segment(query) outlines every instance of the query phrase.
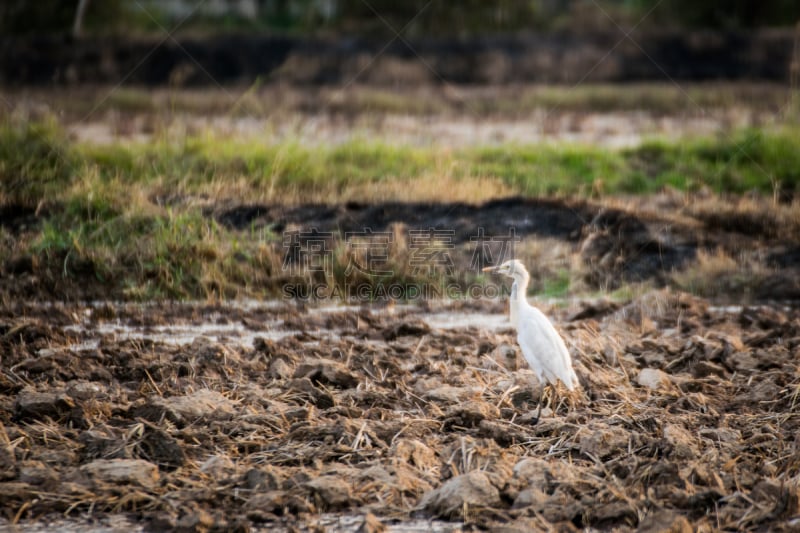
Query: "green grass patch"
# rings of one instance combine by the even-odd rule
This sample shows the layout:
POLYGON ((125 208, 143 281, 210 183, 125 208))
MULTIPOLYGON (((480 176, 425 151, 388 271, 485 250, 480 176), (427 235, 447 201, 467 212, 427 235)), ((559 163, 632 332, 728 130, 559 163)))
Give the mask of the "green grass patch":
POLYGON ((105 219, 89 219, 78 216, 68 210, 44 222, 39 236, 31 245, 31 251, 49 265, 54 275, 104 284, 108 287, 109 294, 136 299, 167 298, 230 297, 237 296, 247 284, 264 279, 255 269, 264 265, 259 249, 261 243, 252 240, 242 243, 213 220, 194 209, 181 212, 166 211, 154 216, 125 213, 105 219))
POLYGON ((696 190, 704 186, 720 193, 742 193, 752 191, 770 194, 777 186, 795 190, 800 182, 800 137, 796 129, 785 128, 775 131, 746 130, 725 138, 701 139, 681 143, 649 142, 637 148, 621 152, 627 163, 627 171, 618 182, 620 191, 638 193, 652 192, 667 185, 682 190, 696 190))
POLYGON ((538 294, 539 297, 546 298, 564 298, 569 294, 571 286, 571 275, 570 270, 562 269, 554 273, 552 277, 549 277, 542 280, 542 289, 538 294))
MULTIPOLYGON (((208 200, 242 202, 301 200, 310 197, 336 202, 347 200, 349 192, 369 184, 377 199, 387 200, 382 190, 403 191, 412 200, 415 193, 396 184, 431 184, 425 191, 441 201, 450 201, 461 183, 503 184, 512 194, 545 195, 649 194, 667 186, 685 191, 707 187, 722 194, 757 191, 769 196, 775 189, 797 190, 800 179, 800 137, 796 128, 742 131, 729 138, 710 138, 673 142, 652 141, 630 150, 610 150, 570 145, 471 147, 456 150, 381 143, 363 139, 327 146, 305 146, 295 142, 270 143, 192 135, 174 143, 165 137, 146 144, 105 146, 74 144, 52 123, 5 124, 0 127, 0 205, 47 206, 45 219, 27 240, 34 264, 63 279, 87 280, 112 287, 115 296, 139 299, 158 297, 180 298, 225 297, 254 292, 277 294, 283 252, 281 238, 266 231, 233 231, 220 226, 199 207, 208 200)), ((573 290, 566 270, 545 282, 542 294, 555 297, 573 290)), ((419 280, 398 255, 393 264, 394 276, 376 281, 412 283, 419 280)), ((4 262, 12 261, 21 248, 14 243, 14 252, 0 256, 4 262)), ((443 279, 436 282, 466 284, 468 279, 443 279)), ((342 285, 341 274, 327 281, 342 285)))
POLYGON ((0 124, 0 204, 14 204, 28 206, 35 206, 44 199, 59 195, 74 177, 79 160, 64 134, 54 122, 21 122, 0 124))
MULTIPOLYGON (((226 181, 240 180, 254 192, 292 190, 325 192, 387 180, 410 180, 439 173, 458 178, 490 178, 508 185, 514 192, 525 195, 645 194, 655 192, 666 186, 681 190, 697 190, 705 186, 718 193, 771 192, 778 186, 794 190, 800 181, 800 132, 794 127, 772 131, 746 130, 727 137, 691 139, 677 142, 649 141, 633 149, 613 150, 573 145, 517 145, 463 148, 456 150, 398 145, 366 140, 354 140, 331 146, 305 146, 295 142, 265 143, 192 136, 177 143, 161 140, 137 146, 57 146, 70 158, 56 157, 50 148, 52 141, 35 139, 30 145, 27 136, 6 137, 6 147, 0 166, 3 170, 5 198, 37 198, 59 191, 75 172, 75 168, 95 169, 102 179, 119 179, 130 184, 154 184, 185 193, 199 193, 213 183, 216 191, 224 190, 226 181), (15 194, 8 176, 39 176, 15 194)), ((447 190, 442 190, 442 200, 447 200, 447 190)))

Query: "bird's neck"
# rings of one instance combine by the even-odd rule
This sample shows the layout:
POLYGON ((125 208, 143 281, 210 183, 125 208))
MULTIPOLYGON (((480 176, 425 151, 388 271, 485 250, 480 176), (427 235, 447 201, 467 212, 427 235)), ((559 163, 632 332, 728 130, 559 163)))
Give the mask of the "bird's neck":
POLYGON ((526 297, 528 282, 528 278, 515 279, 515 280, 512 286, 511 293, 509 301, 510 305, 510 321, 512 325, 516 327, 520 308, 527 303, 526 297))

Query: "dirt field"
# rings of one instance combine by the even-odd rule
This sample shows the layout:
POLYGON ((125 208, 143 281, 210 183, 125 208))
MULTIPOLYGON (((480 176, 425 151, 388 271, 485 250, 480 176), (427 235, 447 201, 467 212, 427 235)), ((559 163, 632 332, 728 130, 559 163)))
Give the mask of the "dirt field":
POLYGON ((797 356, 800 345, 800 310, 773 306, 718 308, 686 295, 655 290, 626 303, 574 302, 563 308, 545 308, 565 336, 583 386, 580 395, 552 397, 538 424, 533 419, 540 387, 519 354, 500 299, 413 307, 311 309, 282 303, 85 306, 12 304, 0 311, 0 403, 0 500, 4 520, 23 523, 56 513, 82 519, 122 516, 151 528, 190 531, 267 529, 372 531, 413 529, 431 518, 456 521, 452 528, 489 528, 506 531, 599 529, 656 531, 725 530, 796 531, 800 526, 800 379, 797 356))
MULTIPOLYGON (((334 92, 285 93, 286 116, 232 112, 205 113, 222 92, 204 95, 191 119, 170 118, 171 89, 146 100, 141 91, 117 94, 110 111, 100 106, 111 94, 63 119, 68 136, 99 147, 62 145, 80 164, 43 169, 64 172, 64 188, 0 205, 0 531, 37 531, 320 531, 426 533, 482 529, 497 531, 800 531, 800 222, 791 143, 766 158, 775 137, 753 137, 746 144, 716 145, 683 159, 671 147, 653 145, 625 168, 653 181, 667 169, 690 173, 697 162, 721 161, 700 183, 726 175, 740 179, 752 159, 764 176, 781 176, 768 196, 665 187, 647 196, 628 196, 603 189, 603 178, 612 178, 580 165, 584 152, 554 152, 551 168, 520 163, 449 177, 451 156, 430 155, 417 174, 363 170, 331 189, 322 173, 316 190, 299 188, 300 177, 313 184, 313 166, 286 182, 279 196, 252 196, 268 185, 248 185, 253 171, 282 158, 260 150, 222 170, 219 154, 201 154, 208 176, 187 165, 193 154, 171 151, 169 128, 185 128, 184 141, 209 129, 254 140, 271 124, 289 124, 273 136, 325 147, 363 136, 424 147, 431 137, 458 148, 552 139, 631 147, 650 135, 710 134, 757 126, 776 114, 773 105, 713 109, 696 120, 686 120, 699 106, 671 115, 638 111, 640 98, 606 113, 585 113, 598 98, 591 89, 576 100, 541 104, 544 89, 505 89, 499 102, 531 99, 530 116, 498 108, 459 119, 494 98, 482 88, 402 95, 355 90, 341 103, 334 92), (540 420, 534 420, 541 388, 519 353, 502 298, 378 306, 321 307, 284 300, 243 300, 250 296, 280 298, 288 283, 335 283, 337 278, 287 273, 287 235, 312 228, 329 235, 322 249, 336 250, 346 232, 392 233, 394 282, 414 285, 409 230, 447 227, 457 287, 491 284, 472 264, 478 235, 506 236, 512 226, 520 241, 514 256, 532 266, 532 291, 557 298, 538 302, 567 339, 582 386, 578 393, 549 395, 540 420), (508 178, 533 174, 592 177, 578 197, 537 197, 508 178), (139 152, 125 152, 131 139, 154 145, 139 152), (614 299, 564 299, 575 295, 612 294, 614 299), (177 297, 230 303, 167 303, 177 297), (326 102, 322 113, 304 106, 317 100, 326 102), (425 101, 416 119, 408 105, 425 101), (97 192, 98 203, 82 201, 97 192), (149 303, 107 303, 138 299, 149 303)), ((24 119, 56 113, 81 99, 67 92, 54 103, 19 90, 9 100, 24 119)), ((31 150, 8 181, 25 186, 28 168, 46 158, 31 150)), ((392 150, 365 147, 354 155, 377 167, 392 150)), ((663 108, 685 107, 684 94, 673 89, 663 108)), ((254 95, 251 105, 282 94, 282 89, 254 95)), ((741 101, 760 100, 759 87, 745 90, 741 101)), ((639 91, 661 102, 665 93, 646 86, 639 91)), ((343 251, 334 266, 343 271, 351 264, 343 251)), ((45 157, 52 152, 51 138, 44 136, 45 157)), ((182 92, 183 107, 196 105, 182 92)))

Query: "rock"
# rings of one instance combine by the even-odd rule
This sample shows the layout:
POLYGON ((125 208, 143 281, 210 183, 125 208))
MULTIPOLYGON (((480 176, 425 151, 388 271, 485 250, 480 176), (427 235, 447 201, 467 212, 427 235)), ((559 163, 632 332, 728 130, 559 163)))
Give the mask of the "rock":
POLYGON ((236 470, 235 464, 229 458, 224 456, 215 455, 210 457, 200 465, 200 471, 217 481, 219 481, 231 476, 236 470))
POLYGON ((514 346, 507 344, 501 344, 491 352, 491 357, 496 363, 509 370, 514 371, 519 370, 518 353, 514 346))
POLYGON ((75 405, 72 399, 63 392, 46 392, 42 393, 27 390, 23 390, 18 395, 15 404, 15 410, 17 418, 21 420, 30 419, 38 420, 49 418, 56 420, 70 414, 75 405))
POLYGON ((387 529, 386 525, 381 522, 376 516, 371 513, 367 513, 358 529, 357 528, 356 533, 384 533, 387 529))
POLYGON ((315 496, 325 509, 345 508, 351 500, 350 488, 348 484, 338 477, 330 476, 322 476, 306 482, 305 486, 315 496))
POLYGON ((36 492, 40 492, 41 489, 26 483, 14 481, 0 483, 0 501, 4 502, 4 506, 8 504, 6 502, 18 501, 22 502, 31 500, 36 492))
POLYGON ((562 463, 557 461, 552 462, 536 457, 529 457, 517 462, 513 468, 513 473, 510 485, 522 488, 532 487, 543 491, 549 494, 552 493, 559 484, 574 481, 575 477, 576 466, 562 463))
POLYGON ((501 446, 506 447, 516 443, 522 443, 530 440, 530 433, 515 424, 510 424, 504 421, 500 422, 488 419, 484 419, 479 422, 477 435, 484 438, 488 438, 492 439, 501 446))
POLYGON ((96 382, 76 381, 69 385, 66 392, 72 398, 76 400, 89 400, 108 399, 107 388, 105 385, 96 382))
POLYGON ((414 466, 422 470, 427 471, 432 470, 438 466, 439 461, 435 452, 421 441, 413 439, 398 439, 393 445, 391 454, 392 462, 396 465, 400 463, 414 466))
POLYGON ((126 440, 113 434, 110 429, 101 426, 81 433, 78 438, 78 442, 83 445, 82 456, 86 459, 94 459, 101 458, 105 459, 122 458, 131 458, 127 445, 126 440))
POLYGON ((280 487, 283 480, 274 467, 265 467, 263 468, 252 468, 246 472, 243 478, 243 481, 247 489, 262 491, 276 490, 280 487))
POLYGON ((169 512, 160 512, 150 517, 146 531, 169 531, 179 533, 205 533, 209 531, 236 531, 234 524, 222 519, 218 521, 208 512, 195 502, 191 502, 187 505, 183 505, 176 509, 172 508, 169 512))
POLYGON ((492 483, 488 474, 482 471, 474 471, 457 476, 447 481, 438 488, 425 494, 422 498, 418 506, 429 514, 447 519, 461 517, 466 506, 495 507, 501 505, 500 495, 498 490, 492 483))
POLYGON ((288 388, 293 391, 303 393, 312 404, 321 409, 326 409, 332 407, 336 404, 334 397, 329 393, 313 385, 309 378, 302 378, 300 379, 293 379, 289 384, 288 388))
POLYGON ((512 483, 518 484, 522 487, 527 487, 531 486, 547 492, 551 492, 550 483, 552 476, 550 469, 550 464, 544 459, 533 457, 525 458, 515 464, 512 471, 512 483))
POLYGON ((447 411, 443 423, 443 429, 447 430, 454 427, 471 428, 479 426, 481 421, 487 419, 496 420, 500 418, 500 413, 498 408, 491 403, 479 401, 467 401, 454 406, 447 411))
POLYGON ((512 507, 514 509, 518 509, 533 506, 538 509, 543 508, 549 498, 548 495, 538 488, 528 488, 521 491, 514 500, 512 507))
POLYGON ((727 372, 724 367, 715 363, 707 361, 699 361, 694 364, 691 370, 693 377, 698 378, 703 378, 711 375, 715 375, 722 378, 726 378, 727 372))
POLYGON ((399 337, 404 336, 412 336, 419 337, 430 332, 430 327, 423 320, 412 320, 388 327, 382 331, 383 340, 390 341, 395 340, 399 337))
MULTIPOLYGON (((491 527, 491 531, 495 533, 528 533, 536 531, 540 531, 544 529, 542 520, 538 517, 523 517, 525 516, 516 518, 512 521, 506 523, 494 525, 491 527)), ((571 530, 565 527, 560 530, 563 531, 569 531, 571 530)), ((550 528, 557 531, 560 529, 550 528)))
POLYGON ((601 530, 606 529, 608 524, 614 524, 625 523, 634 524, 638 517, 635 509, 630 503, 623 501, 613 501, 606 503, 598 503, 591 508, 588 513, 588 521, 593 527, 601 530))
POLYGON ((177 533, 202 533, 210 531, 215 524, 213 516, 195 504, 192 509, 186 511, 176 520, 173 531, 177 533))
POLYGON ((588 319, 591 318, 597 319, 603 317, 616 311, 620 308, 621 304, 607 299, 603 299, 592 303, 583 304, 583 307, 572 313, 566 320, 569 322, 588 319))
POLYGON ((52 469, 48 467, 41 461, 30 460, 26 461, 22 461, 19 466, 19 481, 32 485, 43 486, 54 484, 58 481, 58 474, 52 469))
POLYGON ((702 461, 693 461, 690 473, 686 473, 685 468, 680 474, 681 479, 690 479, 695 486, 704 486, 725 492, 725 484, 718 472, 717 468, 702 461))
POLYGON ((699 430, 699 435, 704 438, 710 439, 715 442, 730 443, 736 443, 742 441, 742 433, 738 430, 731 428, 703 428, 699 430))
POLYGON ((136 459, 115 459, 109 460, 99 459, 80 467, 81 472, 87 474, 92 481, 111 484, 125 484, 136 485, 148 489, 155 489, 159 480, 159 475, 157 466, 147 461, 136 459))
POLYGON ((767 508, 771 507, 776 514, 787 517, 796 516, 800 509, 800 489, 794 484, 788 484, 781 480, 764 478, 760 480, 753 488, 750 493, 750 497, 753 501, 758 502, 767 508))
POLYGON ((664 352, 659 350, 645 350, 639 357, 644 366, 652 368, 663 368, 666 364, 666 356, 664 352))
POLYGON ((0 481, 12 479, 16 477, 16 460, 14 452, 2 421, 0 421, 0 481))
POLYGON ((780 397, 782 388, 771 380, 768 376, 762 380, 752 384, 748 394, 744 394, 750 402, 768 402, 780 397))
POLYGON ((234 364, 238 362, 238 355, 224 345, 204 336, 199 336, 194 339, 187 349, 187 352, 192 354, 197 360, 206 363, 213 363, 234 364))
POLYGON ((346 366, 336 361, 325 359, 318 359, 313 361, 300 364, 294 374, 293 378, 308 378, 314 385, 328 385, 339 388, 352 388, 358 385, 358 378, 348 370, 346 366))
POLYGON ((438 402, 451 403, 458 403, 467 399, 475 396, 476 390, 470 387, 456 387, 448 385, 444 385, 424 392, 423 397, 426 399, 438 402))
POLYGON ((270 364, 269 369, 269 374, 271 378, 278 379, 288 379, 292 377, 293 372, 291 367, 284 359, 280 358, 274 358, 270 364))
POLYGON ((164 431, 156 427, 146 426, 143 435, 136 447, 136 455, 151 462, 168 471, 174 470, 184 465, 186 461, 185 453, 179 442, 164 431))
POLYGON ((671 510, 665 509, 658 509, 649 513, 639 524, 638 529, 638 533, 692 533, 693 530, 687 519, 671 510))
POLYGON ((253 340, 253 346, 256 351, 261 352, 271 357, 278 352, 277 344, 275 341, 261 337, 255 337, 253 340))
POLYGON ((23 322, 12 326, 6 331, 0 335, 0 343, 7 343, 11 345, 21 345, 34 344, 38 341, 49 341, 58 336, 52 328, 35 322, 23 322))
POLYGON ((691 459, 696 457, 696 452, 697 446, 694 438, 687 430, 680 426, 675 424, 665 424, 663 431, 664 438, 670 448, 670 457, 677 459, 691 459))
POLYGON ((593 429, 587 429, 580 440, 580 451, 585 454, 589 454, 596 458, 603 459, 626 452, 627 452, 629 440, 629 435, 623 428, 612 426, 606 426, 593 429))
POLYGON ((160 423, 164 418, 178 425, 183 426, 202 418, 213 418, 229 416, 235 414, 235 403, 228 399, 219 392, 207 389, 202 389, 192 394, 184 396, 176 396, 167 398, 155 397, 151 398, 147 404, 134 408, 131 413, 133 417, 141 417, 155 423, 160 423))
POLYGON ((546 520, 553 522, 570 521, 575 516, 582 513, 582 505, 572 497, 577 488, 584 485, 587 481, 581 476, 583 467, 563 461, 556 460, 550 461, 535 456, 520 460, 513 468, 513 475, 504 488, 503 493, 504 499, 513 500, 513 509, 532 507, 532 511, 542 515, 546 520))
POLYGON ((645 368, 641 370, 636 378, 637 383, 641 386, 654 390, 663 390, 669 388, 671 382, 668 375, 664 372, 658 369, 650 368, 645 368))
POLYGON ((735 352, 725 358, 724 363, 729 369, 736 371, 752 371, 758 368, 759 363, 757 359, 747 352, 735 352))
POLYGON ((275 515, 281 515, 285 512, 295 514, 310 512, 312 508, 306 500, 285 490, 273 490, 256 494, 245 504, 244 509, 247 518, 255 522, 266 522, 275 518, 275 515))

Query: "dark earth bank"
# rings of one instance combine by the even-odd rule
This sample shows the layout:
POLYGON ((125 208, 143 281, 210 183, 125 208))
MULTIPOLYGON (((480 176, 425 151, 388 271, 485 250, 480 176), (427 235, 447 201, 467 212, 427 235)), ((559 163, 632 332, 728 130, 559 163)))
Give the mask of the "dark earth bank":
MULTIPOLYGON (((648 281, 658 285, 668 284, 670 274, 692 267, 699 251, 722 252, 731 257, 759 262, 770 273, 747 283, 747 301, 800 301, 800 237, 787 234, 765 204, 764 211, 742 211, 724 206, 695 209, 678 195, 665 194, 624 208, 579 200, 512 198, 491 201, 478 205, 459 203, 411 203, 391 202, 364 204, 352 202, 338 205, 246 205, 218 202, 203 208, 204 214, 245 238, 250 231, 265 229, 277 235, 275 245, 277 254, 285 254, 280 236, 286 232, 317 231, 330 241, 350 232, 385 232, 400 228, 420 230, 436 229, 452 232, 453 255, 456 269, 463 272, 470 269, 471 241, 480 230, 487 236, 514 235, 523 243, 530 239, 547 238, 564 242, 572 249, 588 286, 603 289, 619 287, 623 283, 648 281)), ((6 274, 0 281, 0 292, 9 299, 18 298, 45 300, 123 298, 121 290, 98 278, 89 264, 65 277, 61 264, 51 272, 38 263, 33 256, 11 257, 1 268, 6 274)), ((36 230, 44 219, 59 209, 58 204, 36 208, 13 206, 0 207, 0 225, 17 237, 36 230)), ((183 197, 156 200, 174 206, 193 200, 183 197)), ((287 280, 276 273, 269 283, 281 284, 287 280)), ((736 302, 742 295, 734 291, 729 298, 736 302)))

